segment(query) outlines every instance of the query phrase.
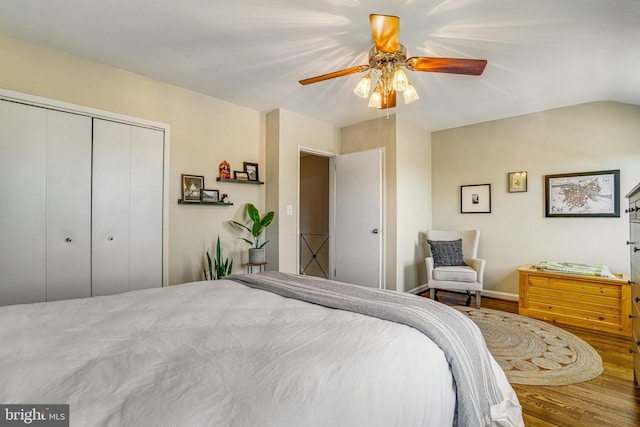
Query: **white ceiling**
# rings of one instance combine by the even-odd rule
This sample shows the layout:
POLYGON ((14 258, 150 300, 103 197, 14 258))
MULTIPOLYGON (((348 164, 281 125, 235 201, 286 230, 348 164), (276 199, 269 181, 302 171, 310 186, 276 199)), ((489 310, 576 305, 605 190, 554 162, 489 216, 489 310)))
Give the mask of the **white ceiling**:
POLYGON ((488 64, 482 77, 416 72, 407 73, 421 97, 418 102, 405 106, 400 96, 395 111, 428 130, 437 130, 591 101, 610 100, 640 105, 640 0, 249 0, 0 0, 0 32, 124 69, 260 111, 270 111, 279 107, 343 127, 385 115, 384 111, 367 108, 367 102, 351 93, 361 75, 352 75, 301 87, 297 80, 365 63, 372 44, 369 13, 396 15, 400 17, 400 42, 406 46, 409 56, 431 56, 488 59, 488 64))

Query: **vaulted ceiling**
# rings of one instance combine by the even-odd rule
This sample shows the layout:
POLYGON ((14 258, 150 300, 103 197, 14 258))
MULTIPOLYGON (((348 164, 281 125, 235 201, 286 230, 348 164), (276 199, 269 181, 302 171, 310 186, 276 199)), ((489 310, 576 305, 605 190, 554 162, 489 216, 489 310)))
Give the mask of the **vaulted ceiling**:
POLYGON ((366 107, 368 103, 351 92, 362 75, 356 74, 302 87, 297 80, 367 63, 367 53, 373 44, 369 19, 371 13, 400 16, 400 42, 405 45, 410 56, 456 57, 487 59, 488 65, 480 77, 438 73, 408 72, 409 78, 421 96, 417 102, 405 106, 399 96, 397 107, 393 110, 426 129, 437 130, 591 101, 609 100, 640 105, 640 0, 244 0, 0 0, 0 32, 127 70, 260 111, 283 108, 343 127, 387 114, 383 111, 366 107))

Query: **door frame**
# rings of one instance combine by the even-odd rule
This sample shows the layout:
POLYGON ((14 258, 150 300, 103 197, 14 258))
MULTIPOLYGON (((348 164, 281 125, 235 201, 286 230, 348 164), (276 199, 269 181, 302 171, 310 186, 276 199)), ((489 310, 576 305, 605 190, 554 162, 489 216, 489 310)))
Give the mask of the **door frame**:
MULTIPOLYGON (((317 149, 298 144, 297 167, 296 216, 296 274, 300 272, 300 185, 300 155, 303 153, 329 158, 329 241, 329 280, 335 280, 335 234, 336 202, 335 177, 336 173, 335 166, 335 158, 341 155, 334 152, 317 149)), ((382 229, 386 231, 386 196, 385 147, 374 147, 382 149, 382 229)), ((382 232, 381 241, 381 289, 386 289, 386 232, 382 232)))
POLYGON ((334 249, 335 207, 335 179, 334 158, 340 154, 334 152, 326 151, 298 145, 297 167, 296 220, 296 271, 299 275, 301 266, 300 263, 300 190, 300 158, 302 153, 322 157, 329 158, 329 165, 330 169, 329 176, 329 268, 328 275, 330 280, 334 280, 334 271, 335 267, 334 262, 334 249))
POLYGON ((164 140, 163 189, 162 238, 162 286, 169 286, 169 210, 170 140, 170 125, 130 116, 65 102, 57 100, 0 88, 0 99, 34 106, 38 107, 70 113, 142 127, 164 131, 164 140))

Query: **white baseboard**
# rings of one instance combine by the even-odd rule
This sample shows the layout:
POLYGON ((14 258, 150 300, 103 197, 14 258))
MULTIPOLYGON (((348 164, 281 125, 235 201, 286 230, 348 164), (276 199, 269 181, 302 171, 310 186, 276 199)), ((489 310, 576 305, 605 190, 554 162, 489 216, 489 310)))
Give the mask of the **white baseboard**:
MULTIPOLYGON (((517 302, 519 299, 517 294, 514 294, 496 291, 488 290, 482 290, 481 295, 485 297, 494 298, 504 300, 517 302)), ((419 294, 429 289, 427 285, 422 285, 407 291, 407 293, 415 294, 419 294)))
POLYGON ((416 294, 416 295, 425 291, 429 289, 427 284, 423 285, 422 285, 407 291, 407 293, 416 294))

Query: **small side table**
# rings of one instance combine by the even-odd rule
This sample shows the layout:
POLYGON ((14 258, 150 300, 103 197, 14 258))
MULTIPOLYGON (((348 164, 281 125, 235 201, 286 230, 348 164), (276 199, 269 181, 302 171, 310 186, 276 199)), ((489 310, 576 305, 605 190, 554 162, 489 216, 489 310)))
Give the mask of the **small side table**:
POLYGON ((263 263, 247 263, 246 266, 246 272, 249 274, 253 274, 255 269, 257 268, 257 272, 262 272, 266 270, 267 263, 265 262, 263 263))

